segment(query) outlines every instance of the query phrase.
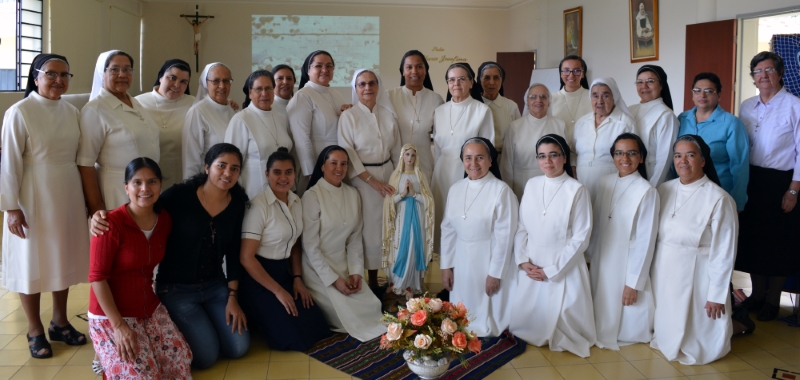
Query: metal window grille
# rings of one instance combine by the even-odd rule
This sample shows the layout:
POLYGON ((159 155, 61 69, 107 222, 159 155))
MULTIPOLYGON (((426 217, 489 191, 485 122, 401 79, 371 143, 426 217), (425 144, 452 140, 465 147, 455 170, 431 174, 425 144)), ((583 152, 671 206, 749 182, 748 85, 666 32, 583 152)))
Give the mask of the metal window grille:
POLYGON ((29 70, 34 58, 42 52, 43 32, 42 28, 43 18, 43 0, 17 0, 17 31, 16 35, 17 41, 16 50, 17 54, 16 61, 16 73, 17 91, 22 91, 26 86, 29 70))

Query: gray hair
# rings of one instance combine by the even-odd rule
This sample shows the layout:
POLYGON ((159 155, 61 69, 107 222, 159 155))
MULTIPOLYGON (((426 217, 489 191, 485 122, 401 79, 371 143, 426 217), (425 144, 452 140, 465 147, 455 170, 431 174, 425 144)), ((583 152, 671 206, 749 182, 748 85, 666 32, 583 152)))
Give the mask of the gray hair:
POLYGON ((675 148, 679 142, 689 142, 696 146, 699 154, 704 159, 706 158, 700 145, 698 141, 691 135, 683 135, 679 137, 678 137, 672 147, 672 148, 674 152, 675 148))

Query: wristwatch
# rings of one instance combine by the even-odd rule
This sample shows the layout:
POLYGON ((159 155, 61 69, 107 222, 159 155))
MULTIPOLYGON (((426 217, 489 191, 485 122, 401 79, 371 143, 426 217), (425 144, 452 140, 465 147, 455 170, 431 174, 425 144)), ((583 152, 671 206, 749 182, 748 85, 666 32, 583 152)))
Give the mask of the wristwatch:
POLYGON ((791 189, 789 189, 788 192, 792 195, 796 196, 798 195, 798 191, 791 189))

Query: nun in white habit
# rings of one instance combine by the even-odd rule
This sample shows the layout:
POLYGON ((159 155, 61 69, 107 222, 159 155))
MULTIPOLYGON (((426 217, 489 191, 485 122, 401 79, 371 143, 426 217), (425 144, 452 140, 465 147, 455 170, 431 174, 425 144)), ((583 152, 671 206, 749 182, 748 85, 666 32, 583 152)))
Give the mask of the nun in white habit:
POLYGON ((649 156, 645 164, 650 183, 656 188, 666 180, 671 162, 672 144, 676 139, 679 129, 679 122, 673 111, 673 105, 665 71, 660 66, 652 65, 644 65, 637 71, 636 89, 641 100, 640 104, 632 104, 629 109, 636 122, 637 133, 641 138, 648 150, 649 156))
POLYGON ((332 145, 321 151, 309 183, 309 188, 302 199, 303 219, 303 281, 312 295, 315 303, 321 308, 332 330, 338 332, 344 332, 363 342, 376 338, 387 331, 381 322, 381 303, 369 288, 362 277, 364 270, 362 235, 363 223, 360 198, 356 190, 343 182, 348 170, 348 158, 346 150, 340 146, 332 145))
MULTIPOLYGON (((437 107, 434 116, 434 159, 435 163, 432 184, 435 206, 435 215, 438 222, 443 220, 448 193, 452 185, 463 178, 464 166, 460 158, 461 150, 465 141, 473 137, 483 137, 494 143, 494 127, 491 110, 480 100, 480 95, 473 90, 474 82, 474 73, 468 63, 453 63, 446 72, 446 79, 448 86, 448 102, 437 107)), ((434 236, 434 250, 439 249, 440 226, 436 224, 434 236)))
POLYGON ((417 160, 428 181, 432 180, 434 161, 431 146, 431 134, 434 122, 434 110, 445 102, 440 95, 434 92, 429 73, 429 65, 423 53, 417 50, 411 50, 404 55, 401 61, 400 71, 402 76, 401 81, 401 86, 388 90, 388 96, 397 114, 401 145, 411 144, 417 147, 417 160))
POLYGON ((500 159, 500 166, 503 179, 513 190, 518 199, 522 198, 524 188, 529 179, 544 174, 538 166, 536 147, 530 142, 537 141, 545 135, 550 134, 565 135, 565 125, 563 121, 550 114, 550 93, 546 86, 535 82, 526 92, 525 96, 526 108, 528 112, 525 116, 512 122, 505 136, 505 150, 500 159))
POLYGON ((440 264, 443 285, 450 293, 450 303, 463 302, 471 312, 470 329, 480 337, 496 337, 509 327, 511 316, 511 303, 516 285, 513 251, 514 234, 517 229, 519 203, 511 190, 500 178, 496 151, 488 139, 478 137, 467 140, 462 147, 463 170, 467 172, 465 176, 450 188, 444 217, 441 224, 442 236, 440 264))
POLYGON ((243 89, 246 99, 243 105, 243 110, 234 115, 225 133, 224 142, 233 144, 243 153, 244 160, 239 181, 250 199, 254 198, 266 189, 268 182, 265 175, 268 157, 282 146, 290 150, 293 145, 289 132, 287 119, 280 113, 272 109, 274 98, 274 80, 271 72, 264 70, 257 70, 250 74, 245 83, 243 89))
POLYGON ((191 70, 188 63, 179 59, 166 60, 159 72, 152 91, 140 95, 135 98, 150 115, 159 128, 160 158, 159 165, 163 174, 162 189, 166 190, 174 184, 182 181, 182 133, 185 123, 186 116, 194 101, 195 97, 189 94, 189 82, 191 74, 191 70))
MULTIPOLYGON (((573 55, 563 58, 559 65, 560 83, 561 89, 551 94, 551 112, 553 116, 565 122, 567 134, 564 136, 568 142, 571 141, 574 130, 575 124, 580 117, 588 113, 592 112, 591 100, 589 96, 589 84, 587 80, 587 66, 584 60, 578 56, 573 55)), ((523 114, 528 112, 524 109, 523 114)))
POLYGON ((222 63, 215 62, 206 65, 199 78, 198 92, 193 105, 187 113, 182 134, 183 177, 188 178, 204 170, 204 157, 209 148, 215 144, 223 142, 227 128, 238 107, 234 103, 229 104, 228 95, 229 97, 232 81, 232 75, 230 69, 222 63))
POLYGON ((489 107, 492 112, 495 134, 494 142, 499 154, 504 151, 504 136, 513 121, 520 119, 521 115, 518 105, 513 101, 503 96, 503 84, 505 80, 505 71, 497 62, 486 61, 479 68, 476 82, 477 92, 481 95, 483 103, 489 107))
POLYGON ((133 78, 133 60, 127 53, 117 50, 101 53, 96 63, 90 100, 82 109, 80 122, 81 136, 77 158, 83 184, 85 198, 91 214, 99 210, 112 210, 130 201, 123 186, 125 166, 136 157, 147 157, 157 162, 160 160, 159 133, 158 127, 149 114, 136 99, 128 95, 127 91, 133 78))
POLYGON ((613 143, 617 136, 623 133, 635 133, 636 126, 613 78, 598 78, 591 83, 589 96, 593 107, 593 112, 586 114, 577 121, 570 146, 574 148, 572 159, 577 180, 585 185, 590 194, 592 201, 595 199, 599 180, 603 176, 617 172, 608 149, 613 143))
POLYGON ((648 182, 645 164, 648 152, 640 138, 634 134, 626 133, 619 136, 610 148, 618 173, 601 177, 597 198, 593 206, 594 223, 590 245, 586 253, 586 261, 591 263, 590 272, 598 347, 616 350, 621 346, 636 343, 649 343, 652 337, 654 302, 649 273, 657 234, 660 203, 657 190, 648 182))
POLYGON ((735 201, 719 184, 719 180, 710 155, 710 149, 699 135, 682 135, 674 145, 673 163, 680 178, 663 183, 658 189, 661 205, 660 221, 652 271, 652 279, 656 305, 652 347, 660 350, 667 360, 687 365, 703 365, 721 358, 730 352, 732 335, 731 306, 729 288, 735 261, 738 232, 738 216, 735 201))
POLYGON ((275 94, 272 108, 276 111, 284 115, 288 119, 287 107, 294 94, 294 87, 296 79, 294 71, 292 67, 284 64, 280 64, 273 67, 272 71, 275 84, 275 94))
POLYGON ((564 138, 558 135, 546 135, 537 142, 538 162, 545 175, 532 178, 528 182, 520 204, 519 223, 514 241, 514 256, 518 269, 516 273, 518 283, 514 298, 509 331, 535 346, 549 345, 550 351, 567 351, 584 358, 589 356, 591 346, 595 344, 596 336, 589 275, 583 253, 588 245, 592 227, 592 206, 585 186, 573 179, 569 158, 569 148, 564 138))

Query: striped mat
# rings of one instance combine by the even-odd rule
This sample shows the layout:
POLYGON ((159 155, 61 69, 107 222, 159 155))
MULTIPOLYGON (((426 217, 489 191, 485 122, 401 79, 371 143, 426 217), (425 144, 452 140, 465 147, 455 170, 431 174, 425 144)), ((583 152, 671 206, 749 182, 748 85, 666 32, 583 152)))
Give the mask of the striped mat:
MULTIPOLYGON (((407 367, 401 353, 396 354, 379 348, 380 337, 363 343, 347 334, 337 334, 329 338, 318 342, 313 348, 305 353, 336 369, 361 379, 387 379, 391 380, 412 379, 417 378, 407 367)), ((482 379, 525 351, 527 343, 505 331, 501 336, 494 338, 482 338, 482 351, 477 354, 468 354, 464 356, 469 367, 464 368, 457 359, 452 362, 448 371, 439 378, 448 380, 463 379, 482 379)))

